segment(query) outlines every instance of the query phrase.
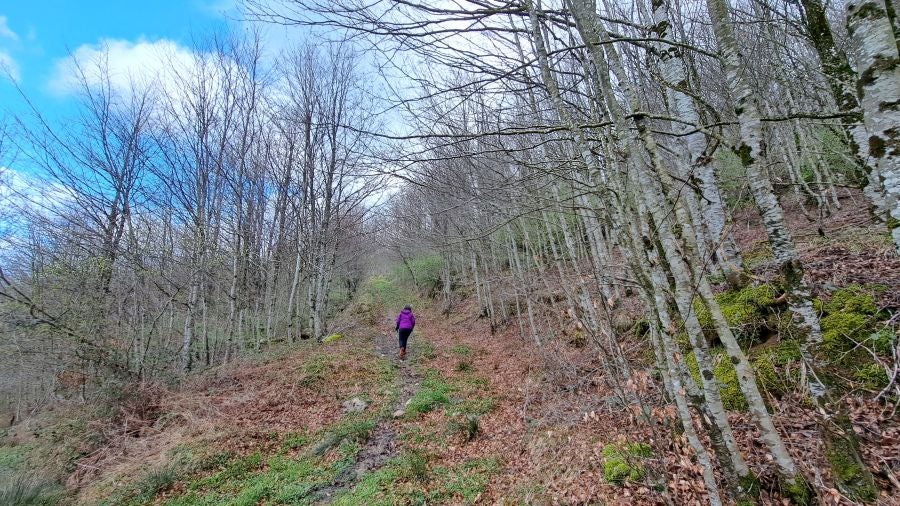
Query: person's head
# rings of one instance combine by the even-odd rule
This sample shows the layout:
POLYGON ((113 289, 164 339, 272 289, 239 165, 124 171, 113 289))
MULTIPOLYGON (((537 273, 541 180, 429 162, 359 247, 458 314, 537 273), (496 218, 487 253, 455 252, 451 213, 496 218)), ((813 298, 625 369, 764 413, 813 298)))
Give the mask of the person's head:
POLYGON ((403 309, 405 310, 403 311, 411 311, 412 309, 410 305, 406 305, 403 309))

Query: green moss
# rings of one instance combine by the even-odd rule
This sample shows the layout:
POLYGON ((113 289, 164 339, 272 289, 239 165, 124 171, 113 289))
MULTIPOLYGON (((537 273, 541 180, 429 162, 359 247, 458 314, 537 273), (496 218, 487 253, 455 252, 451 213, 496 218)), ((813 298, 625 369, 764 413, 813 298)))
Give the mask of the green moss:
POLYGON ((830 313, 843 312, 860 314, 865 315, 872 315, 876 314, 878 309, 875 303, 873 296, 864 288, 858 285, 851 285, 833 292, 831 299, 824 306, 825 312, 830 313))
MULTIPOLYGON (((713 361, 713 374, 719 385, 724 408, 732 411, 745 411, 748 405, 738 382, 737 373, 727 354, 723 348, 714 348, 709 351, 713 361)), ((698 364, 693 353, 685 355, 685 363, 696 384, 702 388, 702 383, 698 364)))
POLYGON ((753 474, 751 473, 739 479, 739 493, 742 497, 741 502, 746 502, 749 504, 757 504, 761 489, 761 485, 759 479, 753 474))
POLYGON ((841 353, 854 347, 857 342, 861 342, 867 338, 870 332, 870 318, 863 314, 842 311, 838 311, 829 314, 820 320, 823 334, 823 346, 826 352, 833 353, 841 353))
POLYGON ((767 328, 777 333, 777 335, 780 341, 788 341, 798 339, 803 337, 804 333, 797 325, 794 319, 794 314, 790 311, 785 310, 772 313, 767 317, 767 328))
POLYGON ((340 340, 344 338, 344 335, 341 333, 334 333, 324 338, 322 342, 326 344, 335 342, 340 340))
POLYGON ((816 312, 821 315, 821 314, 825 313, 825 303, 819 298, 817 297, 812 300, 813 307, 816 312))
POLYGON ((877 390, 883 389, 888 384, 889 380, 887 373, 883 367, 877 363, 870 363, 858 368, 854 373, 854 379, 860 382, 866 387, 870 389, 877 390))
POLYGON ((685 331, 680 331, 673 336, 676 343, 681 350, 686 350, 690 349, 690 339, 688 335, 685 331))
MULTIPOLYGON (((729 326, 739 339, 751 339, 757 337, 761 330, 767 326, 767 319, 770 307, 776 303, 776 290, 772 285, 763 284, 755 286, 748 286, 740 290, 723 292, 715 296, 724 317, 729 326)), ((694 308, 701 326, 707 331, 714 332, 715 328, 710 312, 699 299, 694 301, 694 308)))
POLYGON ((802 477, 798 477, 792 481, 784 480, 785 479, 780 480, 781 491, 784 496, 791 500, 792 503, 797 505, 804 506, 812 504, 814 499, 813 491, 802 477))
POLYGON ((749 249, 742 255, 744 262, 748 268, 752 268, 771 260, 775 258, 768 241, 760 243, 756 246, 749 249))
POLYGON ((900 227, 900 220, 891 216, 889 216, 886 221, 887 228, 889 231, 893 231, 896 228, 900 227))
POLYGON ((653 455, 652 448, 644 443, 612 443, 604 446, 602 450, 603 460, 603 472, 604 478, 608 483, 621 484, 627 481, 637 481, 642 479, 647 472, 642 460, 653 455))
POLYGON ((780 395, 791 391, 799 380, 799 369, 795 368, 787 372, 784 367, 792 363, 798 363, 801 359, 799 343, 793 340, 787 340, 766 348, 757 354, 752 363, 757 376, 757 383, 761 390, 780 395))
POLYGON ((857 454, 850 441, 839 437, 834 437, 826 450, 826 456, 835 475, 836 484, 841 491, 851 499, 864 502, 871 502, 878 498, 878 490, 873 481, 871 475, 865 467, 850 456, 857 454))
POLYGON ((876 352, 881 353, 879 354, 890 356, 898 339, 898 334, 891 327, 885 327, 869 336, 869 339, 876 352))
POLYGON ((765 284, 754 286, 749 286, 735 292, 726 292, 726 297, 722 298, 725 300, 731 300, 747 304, 751 304, 757 307, 765 307, 773 305, 776 299, 776 289, 771 285, 765 284), (734 294, 729 296, 728 294, 734 294))

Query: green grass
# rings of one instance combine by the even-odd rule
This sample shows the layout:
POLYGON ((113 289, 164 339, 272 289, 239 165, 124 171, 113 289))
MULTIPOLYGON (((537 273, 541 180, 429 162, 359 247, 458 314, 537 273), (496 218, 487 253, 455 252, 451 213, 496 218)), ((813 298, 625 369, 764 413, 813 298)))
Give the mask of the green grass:
POLYGON ((12 471, 22 469, 26 462, 27 456, 32 449, 32 445, 26 444, 10 446, 0 446, 0 470, 12 471))
POLYGON ((432 360, 437 357, 436 348, 430 341, 420 340, 413 349, 418 351, 417 359, 422 360, 432 360))
POLYGON ((416 416, 420 414, 429 412, 440 406, 450 405, 451 401, 450 395, 458 389, 450 383, 438 373, 435 371, 428 373, 423 381, 419 390, 411 399, 407 407, 407 414, 410 416, 416 416))
POLYGON ((322 353, 310 355, 301 367, 302 376, 299 382, 300 385, 309 387, 321 385, 326 379, 332 367, 331 358, 328 354, 322 353))
POLYGON ((476 397, 463 400, 456 407, 459 412, 466 415, 482 416, 492 411, 496 405, 496 401, 490 397, 480 398, 482 397, 476 397))
POLYGON ((12 472, 7 469, 0 468, 0 504, 7 506, 49 506, 57 504, 62 499, 63 489, 56 483, 36 474, 21 472, 12 472))
POLYGON ((64 491, 60 484, 55 481, 52 475, 45 471, 37 472, 35 468, 42 458, 50 458, 43 454, 47 450, 32 444, 21 444, 17 445, 0 446, 0 505, 21 506, 40 506, 57 504, 63 496, 64 491))
POLYGON ((294 450, 305 446, 311 442, 311 438, 306 433, 287 433, 282 444, 282 450, 287 451, 294 450))
POLYGON ((463 356, 469 356, 472 352, 472 348, 464 344, 460 344, 453 347, 451 351, 455 354, 463 356))
MULTIPOLYGON (((184 492, 166 499, 165 504, 175 506, 232 506, 264 504, 310 504, 316 501, 316 491, 331 484, 355 462, 357 455, 396 394, 396 367, 388 360, 379 359, 372 353, 359 352, 353 359, 358 365, 350 381, 368 386, 365 390, 355 394, 382 408, 347 415, 329 426, 314 432, 303 431, 269 434, 270 443, 252 453, 238 456, 190 447, 178 448, 167 466, 154 470, 125 487, 120 486, 109 504, 147 504, 157 500, 160 491, 174 489, 184 492)), ((326 353, 317 353, 308 357, 300 367, 302 383, 322 387, 345 388, 331 383, 338 378, 334 359, 326 353)))
POLYGON ((498 460, 494 458, 471 459, 459 465, 450 467, 442 466, 429 467, 428 459, 419 452, 411 451, 389 461, 384 467, 366 474, 355 487, 335 500, 334 504, 338 506, 367 505, 422 504, 441 504, 460 501, 464 504, 473 504, 476 498, 485 491, 491 477, 501 468, 498 460))
POLYGON ((481 458, 469 460, 460 465, 448 468, 439 466, 432 470, 433 480, 441 484, 437 489, 430 491, 429 498, 432 502, 444 503, 459 497, 465 504, 472 504, 479 495, 483 493, 492 475, 500 469, 499 461, 495 458, 481 458))
POLYGON ((359 443, 345 439, 336 450, 336 458, 327 460, 314 456, 291 457, 285 454, 277 454, 264 459, 259 452, 232 461, 223 469, 211 475, 188 483, 186 494, 163 503, 172 506, 232 506, 255 505, 262 501, 277 504, 308 504, 312 502, 312 493, 318 488, 332 483, 354 460, 360 448, 359 443))

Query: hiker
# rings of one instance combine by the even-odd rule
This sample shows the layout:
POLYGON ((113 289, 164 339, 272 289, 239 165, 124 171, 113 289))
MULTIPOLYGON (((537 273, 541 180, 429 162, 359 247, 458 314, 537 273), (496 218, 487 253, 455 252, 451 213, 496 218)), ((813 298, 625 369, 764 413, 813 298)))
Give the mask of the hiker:
POLYGON ((399 355, 400 360, 405 359, 407 342, 409 337, 412 332, 416 322, 415 314, 414 316, 411 306, 406 305, 397 317, 396 324, 396 329, 398 333, 400 350, 399 355))

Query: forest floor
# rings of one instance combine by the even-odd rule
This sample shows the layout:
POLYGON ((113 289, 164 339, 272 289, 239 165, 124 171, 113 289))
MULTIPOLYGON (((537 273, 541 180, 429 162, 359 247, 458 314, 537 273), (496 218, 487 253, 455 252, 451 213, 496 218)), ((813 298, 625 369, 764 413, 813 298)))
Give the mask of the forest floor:
MULTIPOLYGON (((606 386, 598 356, 591 348, 559 338, 538 346, 521 338, 517 322, 494 332, 471 301, 461 301, 446 317, 433 308, 417 308, 419 324, 410 341, 410 357, 398 361, 392 324, 388 317, 356 318, 340 338, 324 344, 307 341, 279 347, 201 373, 176 389, 150 384, 127 390, 114 410, 103 414, 67 410, 47 413, 0 434, 0 466, 47 470, 65 480, 62 503, 91 504, 240 505, 269 504, 706 504, 700 471, 683 437, 639 421, 634 408, 619 405, 606 386), (639 459, 614 454, 638 444, 648 448, 639 459), (610 463, 625 467, 628 481, 610 480, 610 463)), ((866 218, 840 212, 820 235, 815 224, 800 220, 793 223, 811 276, 820 290, 856 283, 880 283, 900 288, 900 261, 866 218)), ((891 483, 892 471, 900 467, 900 424, 870 393, 846 397, 866 462, 877 474, 881 504, 900 504, 900 484, 891 483)), ((819 486, 821 502, 844 505, 851 502, 831 487, 809 406, 789 395, 769 399, 778 427, 809 480, 819 486)), ((755 430, 746 413, 735 411, 729 416, 753 470, 762 478, 761 503, 782 504, 772 478, 771 457, 756 443, 755 430)), ((653 359, 645 342, 633 335, 621 343, 636 366, 633 383, 627 386, 648 399, 656 419, 670 419, 673 413, 661 403, 650 374, 653 359)), ((759 281, 772 277, 771 257, 753 213, 737 216, 737 237, 759 281)), ((880 292, 879 307, 898 309, 898 289, 880 292)))

